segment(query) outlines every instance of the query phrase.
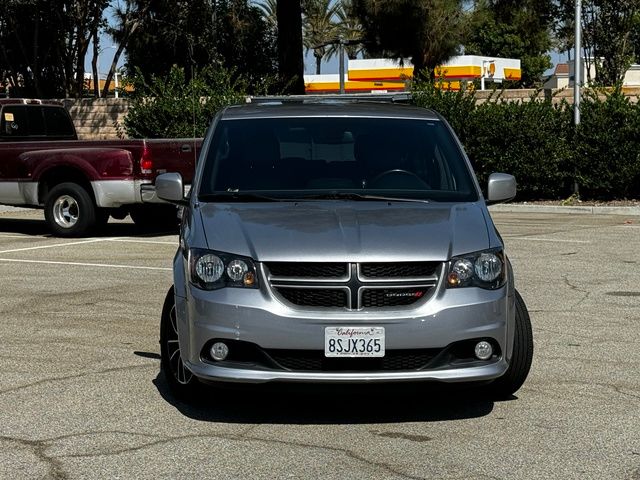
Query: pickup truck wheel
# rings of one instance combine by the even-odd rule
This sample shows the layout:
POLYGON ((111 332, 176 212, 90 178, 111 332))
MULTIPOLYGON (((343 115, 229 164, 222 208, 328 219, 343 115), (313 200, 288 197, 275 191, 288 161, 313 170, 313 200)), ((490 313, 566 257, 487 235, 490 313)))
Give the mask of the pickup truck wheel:
POLYGON ((160 331, 161 369, 167 382, 169 389, 173 396, 181 400, 186 401, 194 400, 201 386, 200 382, 196 378, 183 363, 178 338, 176 311, 173 286, 168 291, 165 299, 162 312, 160 331))
POLYGON ((65 237, 74 237, 83 235, 89 231, 94 225, 96 221, 96 209, 92 199, 88 192, 80 185, 73 183, 62 183, 53 187, 47 196, 45 203, 45 217, 46 221, 56 236, 65 237))
POLYGON ((511 361, 505 374, 488 385, 489 394, 496 399, 508 399, 522 386, 528 375, 532 362, 534 346, 531 322, 525 303, 518 291, 516 289, 515 294, 515 332, 513 350, 511 361))

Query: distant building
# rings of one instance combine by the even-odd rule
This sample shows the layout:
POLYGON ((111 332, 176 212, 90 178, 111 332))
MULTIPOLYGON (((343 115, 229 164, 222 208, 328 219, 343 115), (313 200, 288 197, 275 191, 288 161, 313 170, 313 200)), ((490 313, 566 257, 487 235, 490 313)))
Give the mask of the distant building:
MULTIPOLYGON (((552 74, 544 85, 544 88, 556 89, 561 88, 573 87, 575 75, 575 60, 568 63, 561 63, 557 65, 554 73, 552 74)), ((622 87, 636 88, 640 87, 640 64, 632 64, 625 74, 622 87)), ((582 62, 581 82, 584 86, 588 84, 588 78, 595 79, 596 73, 595 64, 591 62, 589 71, 587 65, 583 57, 582 62)))
MULTIPOLYGON (((520 60, 469 55, 454 57, 444 64, 436 68, 435 74, 442 82, 442 88, 453 90, 458 90, 464 85, 479 81, 482 90, 486 82, 500 83, 507 80, 516 81, 521 80, 521 69, 520 60)), ((347 73, 345 75, 345 93, 404 91, 408 81, 413 77, 413 66, 409 60, 399 61, 388 59, 359 59, 348 61, 347 73)), ((330 74, 328 75, 304 75, 305 91, 309 93, 335 93, 339 91, 339 74, 330 74)))
POLYGON ((543 88, 548 89, 559 89, 566 88, 570 86, 570 82, 569 63, 560 63, 557 64, 554 72, 543 85, 543 88))
MULTIPOLYGON (((112 79, 110 83, 109 90, 109 95, 115 95, 117 88, 120 94, 122 90, 131 93, 133 90, 132 86, 128 84, 123 87, 121 84, 122 80, 122 73, 117 72, 112 79)), ((93 84, 94 86, 93 76, 91 73, 85 72, 84 78, 85 88, 88 92, 93 92, 93 84)), ((106 78, 103 78, 103 75, 99 75, 98 78, 99 78, 98 85, 101 93, 106 83, 106 78)))

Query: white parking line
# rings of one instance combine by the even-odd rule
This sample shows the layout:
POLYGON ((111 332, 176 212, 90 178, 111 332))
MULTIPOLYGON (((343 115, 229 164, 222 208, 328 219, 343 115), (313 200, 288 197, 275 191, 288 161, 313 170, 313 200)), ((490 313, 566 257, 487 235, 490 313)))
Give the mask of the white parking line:
POLYGON ((178 246, 178 241, 170 242, 161 241, 145 240, 139 240, 124 238, 111 238, 107 241, 116 242, 134 243, 151 244, 155 244, 178 246))
POLYGON ((63 243, 57 244, 45 245, 33 247, 29 247, 14 249, 0 251, 0 254, 4 254, 9 253, 27 251, 34 250, 43 249, 76 245, 91 243, 102 242, 110 239, 106 239, 99 238, 101 239, 95 239, 73 242, 63 243))
POLYGON ((511 236, 503 235, 504 238, 508 238, 510 240, 534 241, 542 242, 563 243, 569 243, 590 244, 592 241, 577 240, 555 239, 528 237, 511 236))
POLYGON ((72 262, 54 261, 36 260, 18 259, 0 258, 0 262, 25 263, 40 264, 63 265, 77 266, 98 267, 110 268, 131 269, 166 271, 172 271, 172 268, 143 266, 129 265, 107 264, 72 262))

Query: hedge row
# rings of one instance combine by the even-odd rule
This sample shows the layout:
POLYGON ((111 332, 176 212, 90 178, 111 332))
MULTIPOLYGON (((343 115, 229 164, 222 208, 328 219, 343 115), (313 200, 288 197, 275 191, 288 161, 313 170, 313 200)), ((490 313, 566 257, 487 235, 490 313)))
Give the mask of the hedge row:
POLYGON ((605 200, 640 197, 640 105, 618 91, 609 92, 603 97, 594 93, 585 95, 581 104, 581 124, 576 128, 573 123, 573 106, 563 101, 555 106, 550 100, 531 100, 527 102, 508 102, 501 99, 498 91, 488 102, 478 103, 473 93, 443 91, 431 82, 418 82, 413 87, 413 101, 418 105, 431 108, 441 113, 450 123, 460 138, 483 186, 490 173, 499 171, 516 175, 519 187, 519 199, 546 199, 567 198, 578 187, 581 198, 605 200))

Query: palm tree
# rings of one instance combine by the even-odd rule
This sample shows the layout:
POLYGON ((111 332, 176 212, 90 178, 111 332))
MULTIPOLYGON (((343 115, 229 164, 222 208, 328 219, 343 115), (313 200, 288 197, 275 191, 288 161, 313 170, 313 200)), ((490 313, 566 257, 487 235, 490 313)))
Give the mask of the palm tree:
MULTIPOLYGON (((345 50, 349 59, 355 59, 359 53, 363 52, 363 46, 361 42, 363 35, 363 29, 362 24, 356 13, 354 4, 352 0, 340 0, 337 4, 337 9, 336 14, 338 21, 338 28, 340 37, 348 43, 345 46, 345 50)), ((333 54, 337 46, 332 46, 329 56, 333 54)))
POLYGON ((334 52, 329 48, 330 44, 336 42, 340 33, 335 17, 338 9, 338 5, 330 0, 303 0, 303 44, 307 52, 312 50, 316 61, 316 74, 321 74, 321 63, 323 58, 331 56, 334 52))
POLYGON ((268 24, 270 28, 277 29, 277 0, 263 0, 255 4, 262 12, 263 16, 268 24))

